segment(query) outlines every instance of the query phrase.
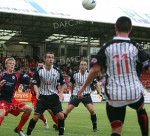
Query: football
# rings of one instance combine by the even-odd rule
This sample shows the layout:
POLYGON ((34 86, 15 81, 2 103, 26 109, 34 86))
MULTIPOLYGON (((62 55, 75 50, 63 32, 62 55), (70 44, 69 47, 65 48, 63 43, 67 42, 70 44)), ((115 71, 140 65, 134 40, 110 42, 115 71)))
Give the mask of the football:
POLYGON ((87 10, 91 10, 95 8, 96 4, 96 0, 82 0, 82 6, 87 10))

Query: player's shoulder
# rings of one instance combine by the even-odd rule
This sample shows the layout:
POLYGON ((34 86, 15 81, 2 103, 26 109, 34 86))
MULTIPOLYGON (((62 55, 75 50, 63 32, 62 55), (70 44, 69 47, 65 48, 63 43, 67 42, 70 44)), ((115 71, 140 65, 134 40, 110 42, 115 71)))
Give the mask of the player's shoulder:
POLYGON ((18 77, 16 73, 17 72, 13 72, 12 75, 11 73, 12 79, 17 79, 18 81, 18 77))
POLYGON ((38 70, 42 70, 43 68, 43 66, 41 66, 41 68, 40 66, 38 70))
POLYGON ((60 69, 54 65, 52 67, 55 69, 60 69))
POLYGON ((117 40, 112 39, 110 40, 109 40, 105 43, 104 43, 102 47, 104 48, 107 47, 112 44, 118 42, 117 40))
POLYGON ((134 46, 137 48, 141 48, 142 47, 141 44, 133 40, 131 40, 131 42, 133 45, 134 46))
POLYGON ((79 72, 79 70, 75 70, 77 71, 74 71, 73 75, 80 73, 79 72))
POLYGON ((103 47, 107 46, 117 41, 114 40, 112 39, 103 44, 103 47))
POLYGON ((73 77, 79 73, 79 70, 77 70, 73 72, 70 76, 71 77, 73 77))
POLYGON ((99 48, 102 50, 104 50, 112 44, 116 42, 112 39, 110 40, 105 43, 103 43, 103 45, 99 48))
POLYGON ((111 45, 115 43, 121 43, 121 42, 125 43, 129 44, 128 43, 138 48, 139 47, 141 46, 139 43, 133 40, 129 39, 130 40, 120 39, 112 39, 107 42, 103 44, 102 48, 106 48, 111 45))
POLYGON ((54 65, 53 64, 53 69, 54 69, 59 72, 60 72, 60 69, 54 65))
POLYGON ((41 67, 40 67, 35 71, 33 75, 39 73, 39 71, 43 70, 44 69, 42 65, 41 67))

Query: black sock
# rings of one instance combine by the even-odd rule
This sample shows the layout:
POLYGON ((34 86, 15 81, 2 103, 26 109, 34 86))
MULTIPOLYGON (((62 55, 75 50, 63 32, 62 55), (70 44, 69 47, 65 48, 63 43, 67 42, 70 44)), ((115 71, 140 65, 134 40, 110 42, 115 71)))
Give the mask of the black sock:
POLYGON ((64 119, 58 119, 58 127, 59 135, 63 135, 64 133, 64 119))
POLYGON ((142 109, 138 111, 137 110, 138 122, 139 123, 142 135, 143 136, 148 136, 148 117, 145 109, 142 109))
POLYGON ((65 112, 64 114, 64 119, 68 118, 67 117, 67 114, 65 112))
POLYGON ((34 121, 33 119, 31 119, 28 126, 27 131, 26 135, 27 133, 27 135, 31 135, 31 133, 35 126, 37 122, 38 121, 34 121))
POLYGON ((121 135, 116 133, 112 133, 111 136, 121 136, 121 135))
POLYGON ((93 129, 97 129, 97 119, 96 114, 92 115, 91 114, 91 119, 93 127, 93 129))

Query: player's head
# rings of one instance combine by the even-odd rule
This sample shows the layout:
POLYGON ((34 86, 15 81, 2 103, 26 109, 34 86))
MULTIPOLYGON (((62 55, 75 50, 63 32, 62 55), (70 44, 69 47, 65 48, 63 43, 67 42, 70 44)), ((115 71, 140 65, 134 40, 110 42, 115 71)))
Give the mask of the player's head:
POLYGON ((15 59, 12 57, 8 58, 5 60, 5 65, 6 71, 11 72, 13 72, 15 67, 16 63, 15 59))
POLYGON ((29 72, 29 68, 28 67, 24 67, 23 70, 24 73, 28 73, 29 72))
POLYGON ((43 60, 39 60, 37 63, 37 69, 38 69, 43 66, 44 63, 43 60))
POLYGON ((122 16, 118 18, 115 24, 115 28, 116 32, 119 32, 130 33, 132 29, 132 23, 130 18, 125 16, 122 16))
POLYGON ((87 62, 85 60, 81 60, 79 64, 79 68, 81 71, 85 71, 87 68, 87 62))
POLYGON ((43 59, 45 63, 45 65, 51 66, 52 64, 53 66, 54 60, 54 53, 52 52, 47 52, 47 54, 46 52, 43 58, 43 59))

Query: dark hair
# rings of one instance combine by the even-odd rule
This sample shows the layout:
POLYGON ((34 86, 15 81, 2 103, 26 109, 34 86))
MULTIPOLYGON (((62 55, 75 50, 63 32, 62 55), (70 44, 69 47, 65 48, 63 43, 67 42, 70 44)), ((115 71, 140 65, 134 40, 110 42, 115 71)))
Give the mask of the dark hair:
POLYGON ((123 17, 119 17, 116 22, 115 26, 116 26, 117 31, 122 32, 129 32, 130 31, 132 27, 132 23, 130 18, 125 16, 121 16, 123 17))
POLYGON ((44 62, 43 59, 41 59, 36 62, 38 63, 43 63, 44 62))
POLYGON ((27 67, 23 67, 23 70, 29 70, 29 68, 27 67))

